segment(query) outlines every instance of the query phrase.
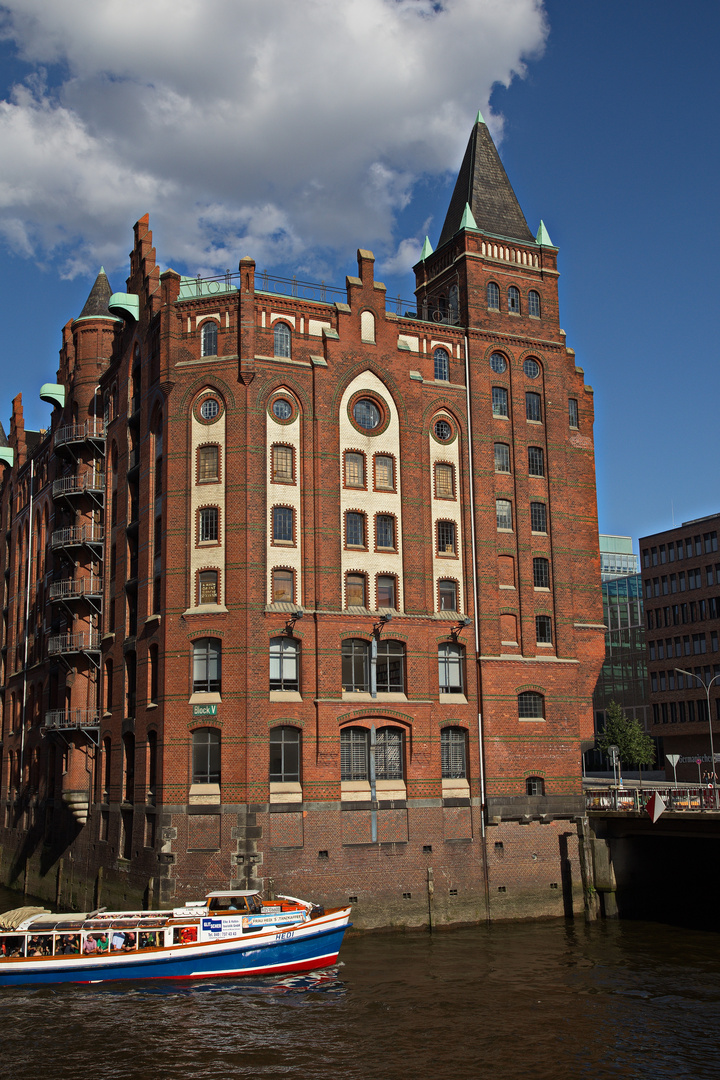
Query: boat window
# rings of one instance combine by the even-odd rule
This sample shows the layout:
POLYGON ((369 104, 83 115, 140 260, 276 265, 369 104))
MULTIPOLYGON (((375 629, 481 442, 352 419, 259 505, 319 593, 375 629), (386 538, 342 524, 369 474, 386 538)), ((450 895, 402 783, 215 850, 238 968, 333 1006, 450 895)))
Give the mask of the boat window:
POLYGON ((7 957, 19 957, 25 955, 25 935, 8 935, 0 937, 0 955, 7 957))
POLYGON ((215 897, 211 898, 209 905, 209 910, 214 911, 222 910, 237 911, 248 911, 248 902, 246 896, 238 896, 231 896, 215 897))
POLYGON ((148 948, 157 948, 161 945, 159 932, 141 932, 139 936, 139 946, 141 949, 148 948))
POLYGON ((58 936, 56 946, 56 954, 65 955, 72 955, 80 953, 80 935, 76 934, 64 934, 58 936))
POLYGON ((173 937, 174 944, 185 944, 197 942, 197 926, 185 926, 187 927, 174 928, 173 937))
POLYGON ((31 935, 28 940, 27 951, 27 956, 49 956, 53 954, 53 934, 46 934, 44 935, 31 935))

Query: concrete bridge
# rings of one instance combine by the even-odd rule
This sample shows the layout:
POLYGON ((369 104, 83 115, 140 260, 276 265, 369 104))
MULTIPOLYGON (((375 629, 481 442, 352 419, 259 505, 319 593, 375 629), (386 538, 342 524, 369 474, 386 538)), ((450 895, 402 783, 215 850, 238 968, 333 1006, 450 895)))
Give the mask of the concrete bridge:
POLYGON ((590 916, 642 918, 712 929, 720 928, 720 809, 715 808, 716 794, 712 788, 654 784, 641 787, 615 787, 609 784, 592 786, 585 784, 588 830, 585 840, 587 875, 593 886, 588 891, 588 912, 590 916), (646 808, 647 801, 657 791, 667 807, 654 823, 646 808))

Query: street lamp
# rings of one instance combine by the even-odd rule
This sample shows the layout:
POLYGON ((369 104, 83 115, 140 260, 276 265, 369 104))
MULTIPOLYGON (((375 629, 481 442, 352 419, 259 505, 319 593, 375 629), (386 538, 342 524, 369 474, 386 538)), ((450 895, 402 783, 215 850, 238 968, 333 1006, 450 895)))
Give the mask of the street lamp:
POLYGON ((715 675, 707 684, 701 677, 690 671, 683 669, 675 668, 676 672, 690 676, 699 681, 706 691, 707 705, 707 711, 709 727, 711 758, 711 767, 713 795, 713 803, 714 809, 718 809, 717 787, 715 773, 715 759, 713 741, 712 722, 712 718, 710 706, 710 688, 715 681, 720 678, 720 673, 715 675))

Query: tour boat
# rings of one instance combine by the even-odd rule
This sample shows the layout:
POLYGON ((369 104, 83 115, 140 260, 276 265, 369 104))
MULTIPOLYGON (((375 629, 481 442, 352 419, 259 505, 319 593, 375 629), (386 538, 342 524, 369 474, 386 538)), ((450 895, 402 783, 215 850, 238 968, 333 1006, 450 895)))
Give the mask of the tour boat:
POLYGON ((18 908, 0 915, 0 986, 40 983, 97 983, 113 980, 158 978, 183 979, 270 975, 307 971, 335 964, 348 922, 351 908, 323 909, 288 895, 264 902, 259 892, 234 890, 209 892, 204 899, 170 910, 120 912, 101 909, 85 914, 54 914, 39 908, 18 908))

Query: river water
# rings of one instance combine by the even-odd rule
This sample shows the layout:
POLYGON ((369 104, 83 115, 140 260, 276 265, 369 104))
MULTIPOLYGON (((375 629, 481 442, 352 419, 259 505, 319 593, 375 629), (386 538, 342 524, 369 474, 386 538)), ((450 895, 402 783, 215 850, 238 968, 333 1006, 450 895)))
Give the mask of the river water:
MULTIPOLYGON (((344 942, 340 966, 311 976, 162 985, 157 983, 0 990, 0 1077, 4 1080, 220 1080, 426 1080, 574 1080, 616 1078, 667 1080, 720 1078, 720 935, 643 922, 551 922, 494 925, 434 933, 352 935, 344 942)), ((22 898, 0 889, 0 911, 19 904, 22 898)))

